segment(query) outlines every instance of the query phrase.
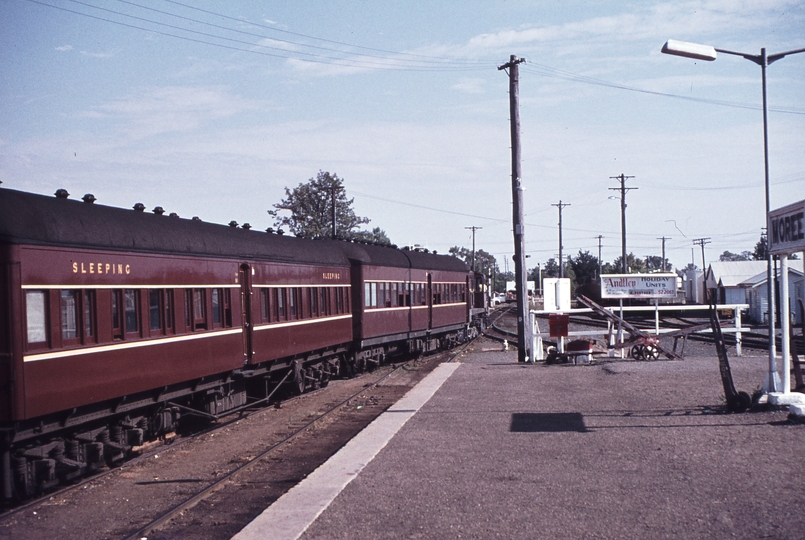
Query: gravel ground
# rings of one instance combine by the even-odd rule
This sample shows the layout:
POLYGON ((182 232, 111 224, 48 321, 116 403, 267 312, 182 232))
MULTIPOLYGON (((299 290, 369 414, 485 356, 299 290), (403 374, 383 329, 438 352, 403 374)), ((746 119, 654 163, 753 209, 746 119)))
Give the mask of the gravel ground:
MULTIPOLYGON (((366 386, 391 368, 384 367, 378 371, 348 380, 337 380, 321 391, 306 395, 277 409, 269 408, 215 431, 181 444, 168 445, 153 456, 129 463, 70 491, 43 499, 36 507, 0 518, 0 537, 21 540, 51 538, 83 540, 125 538, 183 500, 306 424, 312 419, 366 386)), ((221 489, 148 537, 152 539, 217 539, 230 538, 270 504, 327 459, 385 409, 395 402, 440 362, 445 356, 436 355, 419 360, 414 367, 395 374, 377 387, 370 388, 326 419, 279 449, 246 473, 233 479, 221 489)))

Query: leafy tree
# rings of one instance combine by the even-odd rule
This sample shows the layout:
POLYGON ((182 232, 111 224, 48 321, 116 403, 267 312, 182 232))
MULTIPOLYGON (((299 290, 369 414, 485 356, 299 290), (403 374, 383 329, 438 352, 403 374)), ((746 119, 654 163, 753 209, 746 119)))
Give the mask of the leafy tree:
MULTIPOLYGON (((475 267, 476 271, 486 274, 490 274, 497 269, 497 265, 495 257, 481 249, 477 249, 475 252, 475 267)), ((464 247, 453 246, 448 250, 449 254, 462 260, 469 266, 471 267, 473 257, 472 250, 464 247)))
POLYGON ((347 235, 348 239, 370 243, 384 245, 393 245, 386 233, 377 226, 370 231, 352 231, 347 235))
POLYGON ((752 252, 744 251, 740 254, 736 254, 729 251, 724 251, 719 257, 719 261, 747 261, 752 260, 752 252))
POLYGON ((588 251, 579 250, 578 257, 568 257, 568 265, 575 279, 576 285, 582 285, 595 280, 598 273, 598 259, 588 251))
POLYGON ((543 278, 548 277, 559 277, 559 266, 555 258, 549 258, 544 267, 542 272, 543 278))
POLYGON ((757 260, 767 260, 767 252, 768 248, 767 239, 765 235, 761 235, 760 239, 757 243, 752 254, 752 259, 757 260))
MULTIPOLYGON (((661 256, 648 256, 646 259, 646 267, 649 272, 658 272, 663 270, 663 260, 661 256)), ((669 259, 665 259, 665 263, 664 267, 666 272, 672 272, 672 266, 668 260, 669 259)))
POLYGON ((333 212, 333 199, 335 199, 336 221, 336 236, 343 239, 366 240, 378 240, 382 243, 391 243, 383 230, 376 228, 372 231, 364 231, 356 230, 359 226, 370 222, 369 218, 357 216, 352 208, 354 199, 347 199, 343 180, 334 173, 319 171, 316 177, 309 179, 307 183, 301 183, 292 190, 285 188, 286 197, 279 203, 273 205, 275 209, 267 211, 275 220, 275 227, 286 226, 296 237, 309 238, 332 238, 333 212), (279 215, 281 211, 289 214, 279 215))
MULTIPOLYGON (((636 258, 632 252, 627 255, 627 273, 647 273, 646 262, 639 258, 636 258)), ((622 257, 618 257, 612 262, 612 267, 615 271, 611 273, 622 273, 622 257)))

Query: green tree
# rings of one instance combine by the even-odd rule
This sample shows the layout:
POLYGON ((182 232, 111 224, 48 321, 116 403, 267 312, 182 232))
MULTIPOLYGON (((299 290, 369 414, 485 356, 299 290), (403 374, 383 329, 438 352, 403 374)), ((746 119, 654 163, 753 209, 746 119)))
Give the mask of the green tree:
POLYGON ((555 258, 549 258, 545 265, 542 273, 544 278, 549 277, 547 278, 559 277, 559 266, 555 258))
POLYGON ((578 257, 568 257, 568 265, 572 271, 576 285, 583 285, 589 282, 595 281, 598 271, 598 259, 588 251, 579 250, 578 257))
POLYGON ((740 254, 733 253, 729 251, 724 251, 719 257, 719 261, 745 261, 752 260, 752 252, 744 251, 740 254))
POLYGON ((287 227, 293 235, 303 238, 332 238, 333 220, 333 204, 335 204, 336 222, 336 237, 343 239, 373 241, 378 240, 382 243, 391 243, 383 230, 376 228, 370 232, 357 230, 359 226, 370 222, 369 218, 357 216, 352 208, 354 199, 348 199, 343 181, 334 173, 319 171, 316 177, 309 179, 307 183, 301 183, 292 190, 285 188, 285 198, 279 203, 273 205, 275 209, 267 211, 274 219, 275 227, 287 227))
POLYGON ((663 261, 662 256, 648 256, 646 259, 646 267, 649 272, 658 272, 662 271, 664 266, 666 272, 672 272, 672 266, 667 258, 663 261), (665 263, 663 267, 663 262, 665 263))
POLYGON ((757 260, 767 260, 767 240, 765 235, 761 235, 760 239, 755 246, 754 250, 752 253, 752 259, 757 260))
MULTIPOLYGON (((497 265, 495 257, 481 249, 475 250, 475 269, 479 272, 488 275, 497 270, 497 265)), ((449 254, 462 260, 469 266, 472 267, 473 254, 471 249, 455 246, 449 249, 449 254)))
MULTIPOLYGON (((647 273, 646 262, 639 258, 636 258, 632 252, 627 255, 627 273, 647 273)), ((622 273, 622 257, 618 257, 612 263, 611 267, 614 271, 612 273, 622 273)), ((611 272, 604 272, 609 273, 611 272)))

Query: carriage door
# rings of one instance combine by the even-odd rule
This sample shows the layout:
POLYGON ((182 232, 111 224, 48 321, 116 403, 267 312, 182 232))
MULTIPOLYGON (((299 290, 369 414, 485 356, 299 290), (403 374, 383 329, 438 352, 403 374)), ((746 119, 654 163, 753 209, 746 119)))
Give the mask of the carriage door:
POLYGON ((427 296, 428 316, 428 330, 432 329, 433 325, 433 297, 432 278, 432 274, 429 273, 427 276, 427 287, 426 292, 427 296))
POLYGON ((243 327, 243 335, 242 335, 244 359, 244 364, 250 363, 253 355, 253 335, 252 310, 251 267, 247 264, 242 264, 239 270, 239 279, 241 294, 241 303, 243 327))

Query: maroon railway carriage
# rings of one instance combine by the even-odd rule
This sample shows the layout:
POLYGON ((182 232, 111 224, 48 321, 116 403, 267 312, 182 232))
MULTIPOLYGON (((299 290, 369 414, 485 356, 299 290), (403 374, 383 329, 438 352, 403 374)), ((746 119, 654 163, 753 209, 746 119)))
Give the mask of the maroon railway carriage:
POLYGON ((191 409, 210 416, 247 404, 248 398, 265 396, 273 371, 295 365, 300 388, 314 375, 323 383, 337 366, 315 361, 345 353, 352 346, 349 264, 338 243, 303 240, 142 211, 141 204, 129 211, 89 203, 0 189, 0 467, 3 473, 2 497, 20 498, 56 482, 115 461, 146 437, 170 431, 181 413, 191 409))
POLYGON ((355 350, 361 352, 357 360, 380 361, 384 355, 397 350, 426 351, 449 346, 468 337, 470 319, 469 274, 466 265, 457 258, 378 246, 356 246, 347 252, 352 264, 352 283, 355 350))
POLYGON ((86 202, 0 189, 0 498, 21 499, 120 460, 145 440, 171 432, 182 414, 214 417, 267 399, 280 381, 293 382, 296 391, 326 382, 342 370, 352 372, 398 351, 427 351, 450 346, 475 334, 479 309, 472 307, 472 275, 459 259, 420 252, 326 240, 307 240, 166 216, 158 208, 147 214, 140 203, 129 211, 86 202))

